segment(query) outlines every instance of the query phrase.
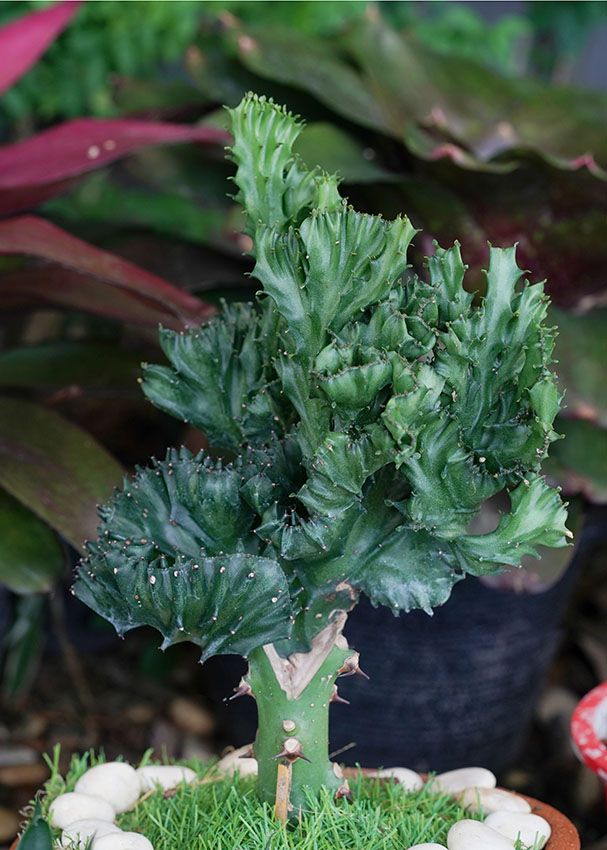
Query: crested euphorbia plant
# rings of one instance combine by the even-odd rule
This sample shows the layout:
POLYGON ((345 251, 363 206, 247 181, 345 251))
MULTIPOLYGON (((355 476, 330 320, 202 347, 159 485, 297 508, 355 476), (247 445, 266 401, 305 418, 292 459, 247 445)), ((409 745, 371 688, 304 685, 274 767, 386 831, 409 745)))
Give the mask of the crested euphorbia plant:
POLYGON ((250 95, 231 112, 238 197, 244 208, 260 290, 256 303, 225 304, 220 314, 192 332, 161 331, 161 342, 170 365, 146 365, 143 390, 154 405, 204 431, 214 451, 194 456, 182 447, 137 473, 102 511, 99 539, 90 544, 75 586, 77 596, 113 623, 119 633, 147 624, 163 633, 163 647, 189 640, 201 647, 203 660, 217 654, 242 654, 250 669, 239 690, 256 698, 260 723, 255 744, 261 800, 274 800, 278 763, 292 764, 291 804, 296 808, 324 785, 343 793, 343 783, 328 757, 328 710, 337 695, 336 678, 359 671, 358 657, 342 635, 347 616, 361 594, 396 613, 421 608, 429 613, 448 599, 453 585, 465 576, 492 573, 543 546, 564 546, 568 535, 564 504, 538 472, 551 441, 560 399, 550 367, 554 333, 543 324, 548 303, 541 284, 524 282, 513 249, 490 249, 486 296, 477 304, 463 286, 464 270, 458 246, 434 251, 422 280, 407 268, 407 248, 416 231, 405 216, 392 221, 357 212, 340 196, 336 177, 306 168, 292 151, 302 123, 270 101, 250 95), (469 530, 484 501, 504 490, 509 494, 510 508, 493 532, 477 536, 469 530))

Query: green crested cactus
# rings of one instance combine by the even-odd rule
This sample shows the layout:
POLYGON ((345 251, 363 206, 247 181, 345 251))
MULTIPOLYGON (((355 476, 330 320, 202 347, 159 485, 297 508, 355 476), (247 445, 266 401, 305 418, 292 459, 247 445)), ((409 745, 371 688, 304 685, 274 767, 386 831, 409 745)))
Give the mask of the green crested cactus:
POLYGON ((261 799, 273 800, 280 758, 292 765, 291 803, 296 809, 324 784, 343 794, 343 782, 327 757, 328 703, 337 697, 336 678, 360 668, 341 631, 360 593, 396 612, 442 605, 459 579, 498 571, 545 546, 566 546, 565 507, 538 472, 555 433, 552 427, 560 399, 550 367, 554 330, 543 325, 548 303, 541 284, 529 285, 515 261, 515 249, 490 249, 486 297, 477 305, 463 286, 465 268, 457 244, 428 258, 426 279, 419 279, 407 266, 407 247, 416 233, 406 216, 392 221, 357 212, 339 195, 337 178, 305 167, 292 151, 302 123, 270 101, 249 94, 231 113, 238 197, 244 209, 261 290, 255 304, 226 305, 206 326, 184 333, 161 330, 161 343, 170 365, 145 366, 144 393, 159 408, 203 430, 214 449, 213 455, 176 450, 137 473, 102 511, 98 541, 90 543, 75 585, 76 595, 112 623, 121 634, 139 625, 152 625, 163 635, 163 647, 189 640, 201 647, 203 661, 214 654, 237 653, 249 658, 249 673, 239 690, 257 699, 260 725, 255 745, 261 799), (485 500, 503 490, 509 494, 511 507, 491 534, 475 535, 468 528, 485 500))

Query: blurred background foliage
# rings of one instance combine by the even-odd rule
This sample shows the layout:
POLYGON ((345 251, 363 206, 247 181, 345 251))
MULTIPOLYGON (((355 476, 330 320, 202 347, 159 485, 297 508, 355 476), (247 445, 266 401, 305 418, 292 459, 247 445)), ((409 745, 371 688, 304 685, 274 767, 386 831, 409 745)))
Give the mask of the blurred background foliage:
MULTIPOLYGON (((417 267, 435 238, 446 245, 459 238, 475 286, 481 294, 488 239, 497 246, 519 241, 519 263, 528 267, 533 280, 546 278, 558 326, 557 368, 568 404, 547 470, 583 508, 607 502, 607 404, 605 362, 607 315, 607 93, 570 86, 575 66, 594 27, 607 20, 607 2, 528 2, 490 24, 471 7, 456 3, 344 2, 101 0, 85 3, 40 60, 0 98, 0 229, 0 455, 0 583, 8 590, 0 599, 0 631, 5 628, 3 692, 16 705, 27 696, 39 660, 47 618, 74 682, 81 681, 68 640, 83 613, 66 616, 62 594, 48 595, 53 586, 67 586, 80 541, 95 531, 95 503, 105 498, 126 470, 179 441, 197 450, 205 437, 159 413, 144 401, 137 385, 140 361, 162 357, 155 342, 158 321, 177 327, 205 314, 221 298, 252 297, 237 204, 225 193, 232 170, 216 132, 227 126, 222 104, 234 105, 250 89, 273 97, 308 120, 298 148, 303 160, 340 173, 356 206, 391 217, 404 210, 422 230, 412 260, 417 267), (78 118, 170 122, 192 131, 192 142, 170 146, 138 141, 106 163, 78 118), (51 146, 45 133, 59 129, 66 144, 51 146), (76 245, 61 228, 83 240, 76 245)), ((555 582, 568 564, 560 558, 531 571, 527 587, 535 592, 555 582)), ((0 3, 0 26, 49 5, 34 0, 0 3)), ((104 139, 130 138, 132 125, 98 125, 104 139)), ((87 689, 78 685, 83 705, 87 689)))
MULTIPOLYGON (((363 18, 367 12, 367 0, 244 0, 133 0, 97 0, 84 6, 76 23, 60 36, 33 70, 2 98, 0 111, 6 130, 29 128, 55 120, 86 115, 106 117, 122 113, 114 95, 114 84, 119 77, 141 78, 151 81, 179 77, 179 63, 204 26, 228 11, 246 23, 268 28, 283 27, 311 36, 330 35, 363 18)), ((421 42, 442 53, 469 58, 508 74, 534 73, 547 80, 567 81, 593 27, 607 19, 607 3, 570 0, 559 2, 528 2, 521 10, 489 23, 471 7, 449 2, 408 2, 404 0, 381 0, 378 4, 382 15, 397 29, 414 35, 421 42)), ((14 0, 0 4, 0 23, 48 4, 48 0, 14 0)))
MULTIPOLYGON (((607 498, 607 408, 604 349, 606 323, 607 94, 564 86, 593 27, 607 16, 607 2, 530 2, 490 24, 469 6, 451 3, 203 0, 101 0, 85 3, 33 67, 4 93, 0 102, 1 162, 6 165, 0 196, 3 212, 34 212, 47 220, 6 219, 0 223, 0 389, 6 397, 0 417, 0 526, 13 532, 2 536, 0 579, 15 594, 46 591, 69 573, 79 541, 95 532, 95 502, 105 498, 123 471, 178 439, 198 448, 205 440, 144 404, 136 383, 139 361, 159 356, 154 332, 158 321, 178 324, 222 298, 251 297, 238 208, 226 192, 231 169, 219 144, 153 145, 139 140, 103 164, 78 118, 171 122, 194 132, 216 133, 227 125, 222 104, 234 105, 249 88, 275 97, 308 120, 298 146, 303 160, 341 174, 356 205, 391 217, 405 210, 421 229, 413 264, 438 241, 460 240, 476 288, 482 293, 486 245, 519 243, 519 258, 535 279, 548 278, 555 322, 559 324, 558 367, 569 405, 560 427, 568 439, 555 444, 547 471, 574 496, 601 503, 607 498), (129 282, 108 272, 107 259, 59 231, 47 231, 52 224, 142 267, 129 282), (170 303, 149 304, 147 271, 171 282, 170 303), (44 130, 64 134, 49 148, 44 130), (48 154, 50 179, 40 167, 48 154), (37 483, 46 467, 42 495, 37 483)), ((0 4, 0 26, 49 6, 36 0, 0 4)), ((24 671, 10 677, 9 693, 20 694, 32 680, 27 665, 9 661, 6 668, 24 671)), ((10 650, 36 662, 21 644, 38 633, 22 628, 11 631, 10 650)), ((542 582, 554 582, 567 564, 542 563, 542 582)), ((13 615, 22 626, 25 612, 39 609, 20 605, 13 615)), ((132 133, 132 125, 110 124, 112 132, 132 133)))
MULTIPOLYGON (((406 211, 421 230, 411 259, 417 270, 435 239, 446 245, 459 238, 475 289, 482 295, 488 240, 499 246, 519 242, 519 261, 536 281, 547 277, 554 322, 559 325, 556 366, 567 404, 546 472, 562 485, 573 504, 570 526, 593 553, 605 539, 600 506, 607 504, 607 393, 605 341, 607 322, 607 93, 574 84, 595 28, 607 25, 607 2, 533 2, 506 4, 488 21, 474 4, 419 2, 217 0, 99 0, 72 6, 65 27, 22 77, 0 94, 0 612, 2 716, 14 739, 41 750, 58 738, 73 750, 110 742, 117 752, 165 746, 180 723, 174 693, 196 689, 187 648, 161 657, 152 634, 128 640, 126 665, 115 664, 113 637, 101 620, 72 602, 67 589, 82 540, 95 533, 96 503, 105 499, 124 473, 173 444, 204 448, 205 437, 146 404, 137 384, 140 362, 163 358, 157 344, 157 324, 185 327, 208 315, 220 298, 250 298, 254 291, 238 207, 227 193, 232 167, 224 158, 225 104, 235 105, 249 88, 273 97, 307 119, 298 152, 307 163, 338 172, 356 206, 391 217, 406 211), (60 654, 63 665, 39 665, 44 650, 60 654), (172 700, 176 717, 158 716, 157 703, 172 700), (133 676, 141 693, 133 702, 133 676)), ((566 763, 579 812, 600 805, 600 792, 572 764, 562 720, 557 744, 554 718, 568 712, 575 694, 607 676, 604 554, 586 558, 568 652, 562 655, 541 710, 547 718, 536 764, 550 765, 547 774, 560 778, 566 763)), ((523 573, 502 576, 495 587, 536 594, 556 584, 571 560, 554 553, 523 573)), ((9 54, 2 27, 51 6, 38 0, 0 2, 0 51, 9 54)), ((24 804, 44 777, 28 764, 30 787, 20 779, 13 802, 24 804)), ((509 784, 541 793, 546 787, 520 785, 514 777, 509 784)), ((214 726, 202 715, 196 733, 214 726)), ((493 504, 480 522, 495 522, 493 504)), ((189 702, 188 723, 197 714, 189 702)))

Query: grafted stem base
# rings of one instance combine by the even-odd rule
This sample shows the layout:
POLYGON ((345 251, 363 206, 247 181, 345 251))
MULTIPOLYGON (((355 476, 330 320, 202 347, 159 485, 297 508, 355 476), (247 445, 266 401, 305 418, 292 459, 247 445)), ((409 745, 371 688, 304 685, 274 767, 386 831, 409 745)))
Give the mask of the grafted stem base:
POLYGON ((329 707, 339 669, 352 651, 334 646, 330 651, 309 684, 295 697, 284 690, 264 649, 256 650, 250 657, 249 682, 258 706, 258 730, 254 747, 258 765, 258 791, 261 800, 273 804, 275 800, 278 763, 291 757, 292 775, 290 802, 292 815, 309 807, 310 795, 318 795, 322 787, 338 790, 343 783, 339 767, 331 763, 328 756, 329 707))

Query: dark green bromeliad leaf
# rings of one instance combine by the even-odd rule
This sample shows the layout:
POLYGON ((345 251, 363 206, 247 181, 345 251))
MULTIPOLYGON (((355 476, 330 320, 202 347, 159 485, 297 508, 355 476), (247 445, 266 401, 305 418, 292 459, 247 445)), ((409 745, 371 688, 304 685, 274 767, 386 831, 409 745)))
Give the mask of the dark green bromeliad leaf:
POLYGON ((57 531, 77 549, 81 549, 84 540, 94 536, 96 525, 96 504, 109 496, 122 475, 122 469, 115 459, 89 435, 57 414, 31 402, 13 398, 1 398, 0 403, 0 483, 10 494, 36 514, 57 531))
POLYGON ((236 457, 228 465, 181 450, 137 473, 103 510, 99 541, 90 545, 75 588, 79 596, 123 632, 146 623, 162 632, 165 646, 188 639, 202 646, 203 659, 220 652, 248 652, 272 641, 283 655, 306 650, 319 631, 351 609, 361 593, 392 610, 431 609, 446 602, 454 584, 467 574, 488 575, 538 552, 538 547, 567 545, 566 513, 557 492, 538 474, 552 440, 561 397, 551 370, 554 331, 544 324, 547 307, 542 285, 525 282, 513 249, 491 249, 485 298, 477 305, 464 287, 464 269, 458 245, 428 259, 428 280, 420 280, 407 269, 407 249, 415 231, 406 217, 390 221, 356 212, 339 196, 337 180, 306 168, 292 151, 301 126, 293 116, 262 98, 249 96, 232 113, 238 195, 247 212, 257 277, 264 289, 255 305, 227 306, 205 326, 182 334, 162 332, 162 344, 171 366, 146 366, 144 390, 157 406, 203 429, 214 445, 236 457), (509 496, 510 507, 491 534, 473 534, 470 528, 484 503, 499 492, 509 496))
POLYGON ((579 492, 592 501, 603 503, 607 502, 607 429, 592 421, 559 418, 558 427, 564 438, 556 443, 547 464, 547 471, 565 486, 568 492, 579 492))
POLYGON ((607 425, 607 383, 605 379, 605 360, 604 351, 607 334, 607 308, 595 309, 583 314, 577 315, 564 311, 551 308, 549 316, 558 326, 555 348, 559 386, 565 390, 568 414, 600 422, 607 425))
POLYGON ((12 591, 19 594, 40 593, 50 590, 62 574, 65 566, 65 557, 57 537, 47 525, 34 514, 5 492, 0 490, 0 583, 5 585, 12 591))
POLYGON ((121 350, 116 344, 108 343, 67 340, 60 340, 10 349, 0 354, 0 385, 7 387, 57 388, 76 385, 85 390, 97 390, 107 388, 110 392, 118 386, 123 393, 126 389, 133 390, 134 382, 139 372, 141 357, 134 352, 121 350))
POLYGON ((340 177, 350 184, 384 182, 391 182, 395 179, 394 175, 374 163, 365 149, 350 136, 330 123, 317 123, 306 126, 293 147, 310 169, 319 164, 328 173, 339 173, 340 177))
MULTIPOLYGON (((229 32, 242 65, 261 77, 306 91, 334 113, 351 122, 403 141, 412 152, 429 160, 447 156, 469 169, 495 171, 510 169, 529 150, 562 169, 575 167, 576 160, 592 151, 603 170, 607 163, 607 148, 605 143, 606 101, 603 93, 546 85, 534 80, 506 76, 463 56, 448 56, 422 43, 414 34, 396 32, 380 14, 357 22, 344 35, 329 39, 280 30, 263 29, 250 26, 229 32), (573 117, 563 127, 564 112, 573 117)), ((604 178, 605 172, 592 161, 591 165, 604 178)))
POLYGON ((16 699, 24 697, 35 680, 46 641, 45 617, 46 597, 41 594, 29 594, 17 600, 13 622, 3 641, 3 664, 2 691, 8 699, 16 699))

